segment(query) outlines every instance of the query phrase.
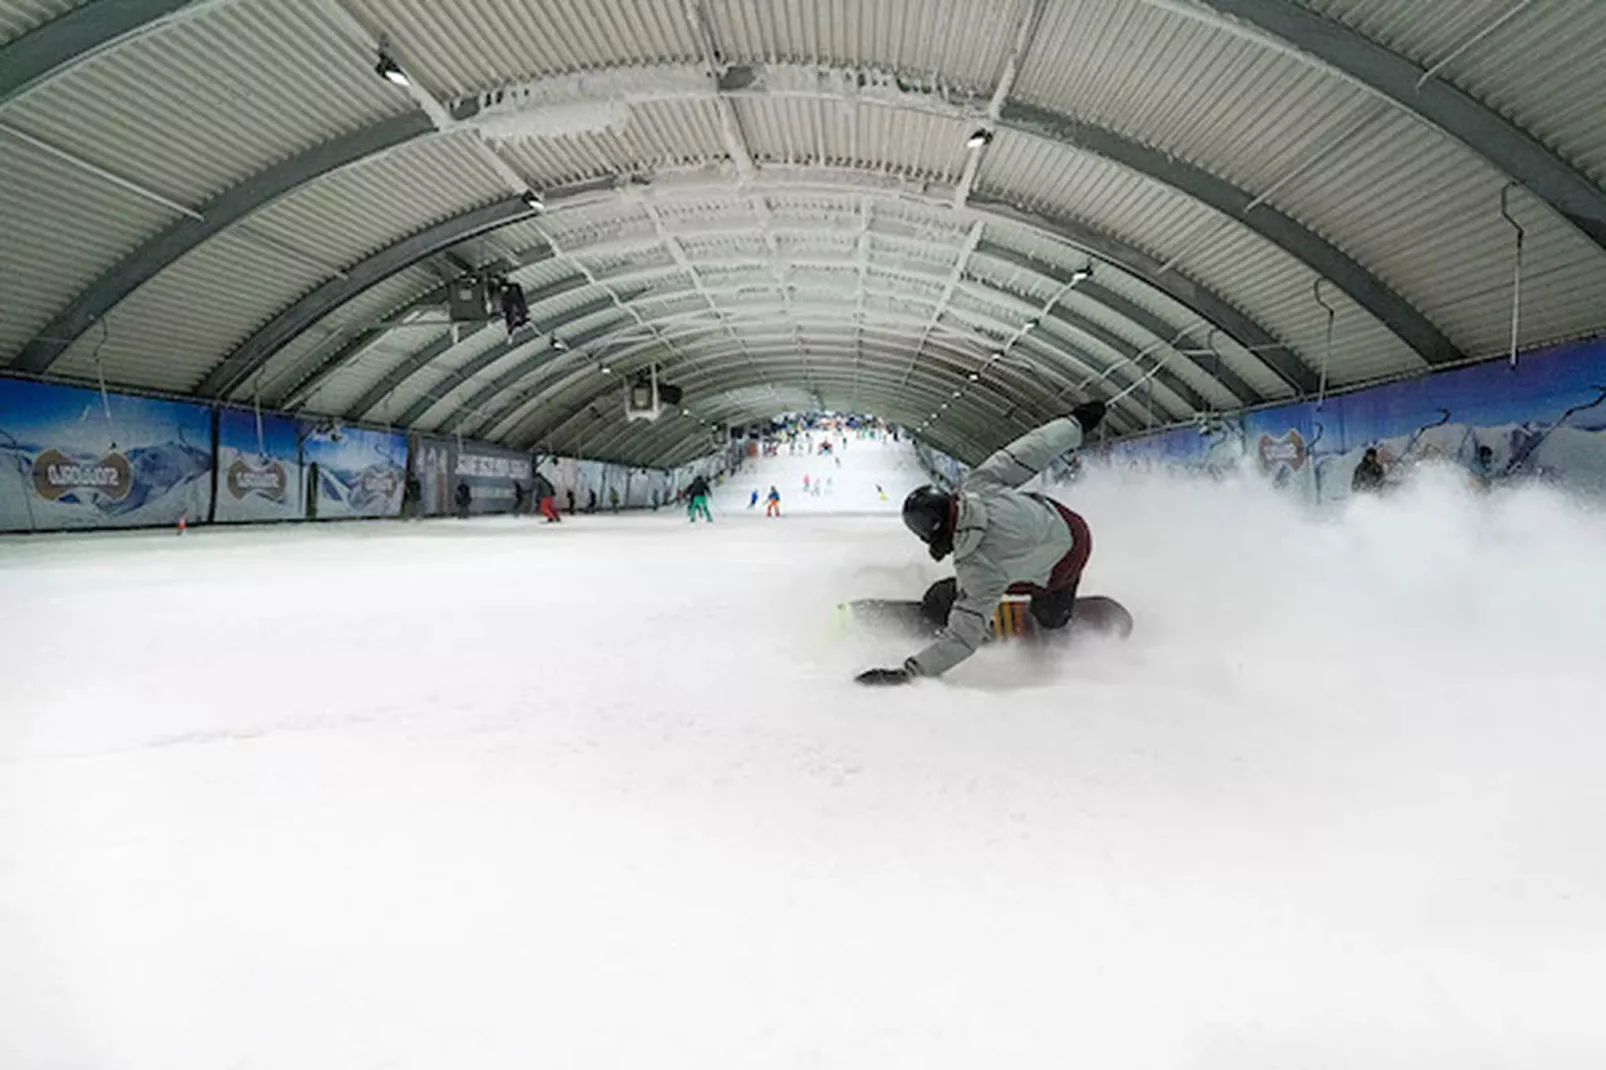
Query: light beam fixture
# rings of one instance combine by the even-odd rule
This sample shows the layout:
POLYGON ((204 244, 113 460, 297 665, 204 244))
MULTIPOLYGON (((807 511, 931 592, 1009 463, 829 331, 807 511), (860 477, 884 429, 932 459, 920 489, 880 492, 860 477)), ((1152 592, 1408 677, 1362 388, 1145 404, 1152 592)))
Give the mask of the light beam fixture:
POLYGON ((378 53, 378 58, 375 68, 375 72, 389 82, 400 87, 408 87, 411 83, 409 78, 399 65, 393 60, 382 47, 378 53))

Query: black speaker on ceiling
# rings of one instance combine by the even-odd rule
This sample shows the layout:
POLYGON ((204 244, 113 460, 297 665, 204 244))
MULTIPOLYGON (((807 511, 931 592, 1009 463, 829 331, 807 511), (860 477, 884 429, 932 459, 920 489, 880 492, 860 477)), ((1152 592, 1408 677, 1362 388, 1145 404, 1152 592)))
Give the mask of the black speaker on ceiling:
POLYGON ((491 318, 488 281, 483 277, 468 276, 454 280, 447 286, 449 319, 453 322, 480 322, 491 318))

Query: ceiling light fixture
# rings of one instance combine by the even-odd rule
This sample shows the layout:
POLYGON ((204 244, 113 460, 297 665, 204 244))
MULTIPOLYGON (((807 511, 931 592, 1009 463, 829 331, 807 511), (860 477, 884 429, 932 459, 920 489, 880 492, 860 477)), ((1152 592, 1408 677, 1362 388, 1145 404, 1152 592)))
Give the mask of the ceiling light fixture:
POLYGON ((971 382, 978 382, 980 377, 978 372, 973 372, 968 375, 968 380, 971 382))
POLYGON ((611 368, 605 364, 601 364, 600 369, 601 373, 605 375, 611 375, 612 373, 611 368))
POLYGON ((545 206, 542 197, 536 192, 532 190, 527 190, 520 196, 523 203, 533 211, 538 212, 544 211, 545 206))
POLYGON ((952 398, 957 399, 962 396, 962 391, 956 389, 952 394, 952 398))
POLYGON ((559 352, 563 352, 568 350, 569 346, 561 337, 553 336, 551 342, 551 348, 559 352))
POLYGON ((1071 276, 1070 281, 1073 285, 1086 281, 1094 276, 1091 267, 1086 267, 1075 271, 1071 276))
POLYGON ((1023 331, 1030 331, 1035 329, 1040 325, 1040 321, 1036 318, 1032 318, 1024 324, 1023 331))
POLYGON ((979 149, 989 144, 993 139, 993 132, 985 128, 978 128, 968 137, 966 142, 967 148, 974 150, 979 149))
POLYGON ((393 84, 402 87, 408 87, 411 83, 409 78, 399 65, 381 48, 378 54, 378 60, 374 69, 377 74, 393 84))

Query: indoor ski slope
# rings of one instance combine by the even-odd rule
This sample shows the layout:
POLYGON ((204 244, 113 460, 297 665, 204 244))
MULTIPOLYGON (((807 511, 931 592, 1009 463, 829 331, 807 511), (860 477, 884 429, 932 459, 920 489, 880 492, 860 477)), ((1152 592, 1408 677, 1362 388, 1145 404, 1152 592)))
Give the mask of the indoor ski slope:
MULTIPOLYGON (((572 1067, 1086 1067, 1101 1070, 1569 1070, 1606 1064, 1606 928, 1601 637, 1606 634, 1606 539, 1600 520, 1544 495, 1477 500, 1438 486, 1318 522, 1252 487, 1092 479, 1067 496, 1093 523, 1096 547, 1083 591, 1118 595, 1139 617, 1127 647, 1088 647, 1052 665, 992 649, 943 680, 891 691, 856 688, 852 673, 911 653, 899 642, 827 638, 829 606, 851 596, 914 595, 941 573, 895 516, 748 515, 747 492, 771 473, 753 469, 720 488, 712 526, 680 514, 326 526, 0 540, 0 1067, 140 1070, 572 1067)), ((845 507, 866 478, 904 489, 919 474, 852 440, 835 484, 845 507)), ((770 469, 796 505, 796 461, 784 455, 770 469)))

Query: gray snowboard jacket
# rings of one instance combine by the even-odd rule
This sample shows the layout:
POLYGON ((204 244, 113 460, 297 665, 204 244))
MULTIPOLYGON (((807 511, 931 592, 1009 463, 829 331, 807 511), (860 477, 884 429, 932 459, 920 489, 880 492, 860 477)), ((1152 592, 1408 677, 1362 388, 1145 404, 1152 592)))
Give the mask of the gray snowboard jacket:
POLYGON ((1056 564, 1072 549, 1072 535, 1063 516, 1052 506, 1016 489, 1037 475, 1055 457, 1082 444, 1083 432, 1076 419, 1064 416, 1025 435, 1001 449, 966 476, 957 489, 958 506, 952 550, 960 593, 944 630, 934 642, 905 662, 905 668, 918 675, 939 675, 972 655, 985 639, 989 623, 1009 587, 1017 582, 1045 586, 1056 564))

